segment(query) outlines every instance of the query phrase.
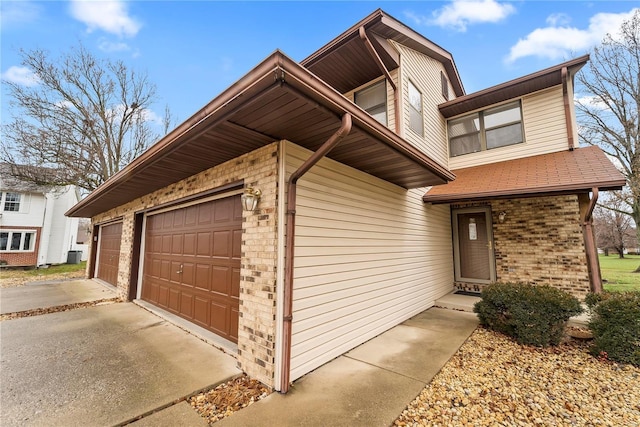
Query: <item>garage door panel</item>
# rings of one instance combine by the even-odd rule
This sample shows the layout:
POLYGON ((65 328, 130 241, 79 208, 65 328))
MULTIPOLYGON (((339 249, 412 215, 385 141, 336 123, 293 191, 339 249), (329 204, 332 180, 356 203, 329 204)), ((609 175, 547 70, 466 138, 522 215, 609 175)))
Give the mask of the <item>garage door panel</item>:
POLYGON ((197 264, 196 269, 196 280, 195 284, 196 288, 203 290, 210 291, 210 282, 211 266, 207 264, 197 264))
POLYGON ((240 269, 238 268, 233 268, 232 271, 231 290, 230 295, 236 298, 239 298, 240 290, 240 269))
POLYGON ((188 286, 194 286, 195 272, 195 264, 191 262, 184 262, 182 269, 182 284, 188 286))
POLYGON ((180 313, 185 317, 189 318, 189 319, 193 318, 193 311, 194 295, 188 292, 183 291, 181 295, 180 306, 180 313))
POLYGON ((228 267, 222 266, 213 266, 212 272, 213 276, 211 282, 211 291, 214 292, 226 295, 230 293, 231 289, 229 288, 230 282, 230 272, 228 267))
POLYGON ((223 223, 231 221, 233 214, 233 206, 230 200, 226 200, 216 205, 214 212, 215 223, 223 223))
POLYGON ((207 327, 209 323, 209 303, 207 299, 195 295, 194 302, 194 314, 193 319, 197 322, 203 326, 207 327))
POLYGON ((196 248, 197 234, 195 233, 187 233, 183 235, 183 254, 186 255, 196 255, 196 248))
POLYGON ((219 302, 215 300, 211 300, 210 306, 211 310, 211 326, 215 329, 221 332, 228 330, 229 326, 228 322, 229 314, 229 308, 226 304, 219 302))
POLYGON ((184 236, 181 234, 174 234, 172 237, 172 243, 171 254, 182 254, 183 252, 183 240, 184 236))
POLYGON ((231 240, 231 231, 219 231, 213 233, 213 256, 220 257, 230 257, 232 249, 231 240))
POLYGON ((206 206, 209 204, 199 205, 197 224, 200 226, 211 226, 213 218, 211 206, 206 206))
POLYGON ((237 342, 242 226, 242 212, 239 195, 148 216, 145 234, 146 241, 143 274, 142 295, 145 300, 171 311, 232 341, 237 342))
POLYGON ((180 310, 180 294, 181 294, 180 290, 179 290, 175 288, 169 288, 169 300, 168 307, 175 312, 179 312, 180 310))
POLYGON ((234 230, 232 236, 232 251, 231 256, 235 259, 240 260, 241 256, 242 233, 242 230, 234 230))
POLYGON ((211 255, 211 232, 202 232, 197 234, 197 245, 196 254, 197 256, 210 257, 211 255))

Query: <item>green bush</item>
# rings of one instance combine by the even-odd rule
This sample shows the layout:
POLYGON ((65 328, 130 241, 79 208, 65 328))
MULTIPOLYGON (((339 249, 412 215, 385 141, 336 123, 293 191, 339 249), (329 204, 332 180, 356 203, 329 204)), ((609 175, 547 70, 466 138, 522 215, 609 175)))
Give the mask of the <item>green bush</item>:
POLYGON ((593 343, 590 349, 591 353, 596 356, 606 355, 606 358, 619 362, 640 366, 640 293, 636 292, 601 293, 596 297, 589 296, 585 299, 591 311, 591 317, 588 325, 592 332, 594 337, 593 343))
POLYGON ((478 316, 481 324, 491 329, 505 334, 512 337, 520 344, 539 346, 557 345, 562 340, 566 323, 569 318, 582 312, 582 308, 578 299, 565 292, 547 285, 536 286, 524 284, 504 283, 495 283, 485 288, 482 292, 482 300, 475 304, 474 311, 478 316))

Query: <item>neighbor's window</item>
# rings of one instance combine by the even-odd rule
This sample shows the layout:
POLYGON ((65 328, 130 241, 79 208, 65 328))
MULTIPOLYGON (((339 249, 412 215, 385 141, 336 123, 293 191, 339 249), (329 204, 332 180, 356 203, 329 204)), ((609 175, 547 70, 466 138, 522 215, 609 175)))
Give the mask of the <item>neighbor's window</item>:
POLYGON ((516 144, 523 142, 521 108, 520 101, 506 104, 451 120, 448 123, 448 127, 450 151, 450 157, 516 144))
POLYGON ((422 94, 410 80, 408 83, 409 107, 409 128, 420 135, 423 135, 423 124, 422 101, 422 94))
POLYGON ((386 81, 383 80, 359 91, 355 92, 354 99, 355 104, 359 106, 366 111, 378 121, 386 126, 387 124, 386 88, 386 81))
POLYGON ((3 204, 3 211, 10 212, 20 212, 20 193, 14 193, 8 192, 3 194, 0 194, 0 196, 3 196, 1 201, 3 204))
POLYGON ((35 231, 0 231, 0 251, 33 251, 35 244, 35 231))

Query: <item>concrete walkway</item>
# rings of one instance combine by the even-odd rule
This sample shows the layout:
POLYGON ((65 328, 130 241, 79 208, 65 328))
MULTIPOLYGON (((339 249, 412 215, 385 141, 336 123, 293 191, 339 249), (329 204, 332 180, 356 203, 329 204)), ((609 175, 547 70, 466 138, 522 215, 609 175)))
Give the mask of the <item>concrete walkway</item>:
POLYGON ((459 348, 478 325, 477 317, 471 313, 436 308, 432 308, 408 320, 364 344, 326 364, 295 382, 287 396, 275 393, 260 401, 217 423, 220 427, 271 426, 389 426, 430 381, 459 348))
POLYGON ((162 408, 169 408, 140 421, 139 425, 207 426, 205 422, 184 402, 174 405, 186 396, 226 381, 241 373, 233 357, 222 352, 132 303, 119 303, 11 320, 0 321, 0 419, 3 427, 18 426, 104 426, 120 424, 162 408))
POLYGON ((40 308, 46 308, 70 304, 94 301, 102 299, 115 298, 116 296, 115 290, 92 280, 83 279, 56 283, 32 285, 0 289, 0 314, 17 312, 40 308))

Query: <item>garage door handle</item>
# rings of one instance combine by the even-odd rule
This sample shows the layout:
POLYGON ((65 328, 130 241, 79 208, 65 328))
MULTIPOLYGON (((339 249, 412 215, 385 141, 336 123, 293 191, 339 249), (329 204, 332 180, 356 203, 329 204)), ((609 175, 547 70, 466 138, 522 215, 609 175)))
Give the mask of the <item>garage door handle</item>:
POLYGON ((183 272, 183 264, 180 265, 180 270, 176 271, 177 274, 182 274, 183 272))

